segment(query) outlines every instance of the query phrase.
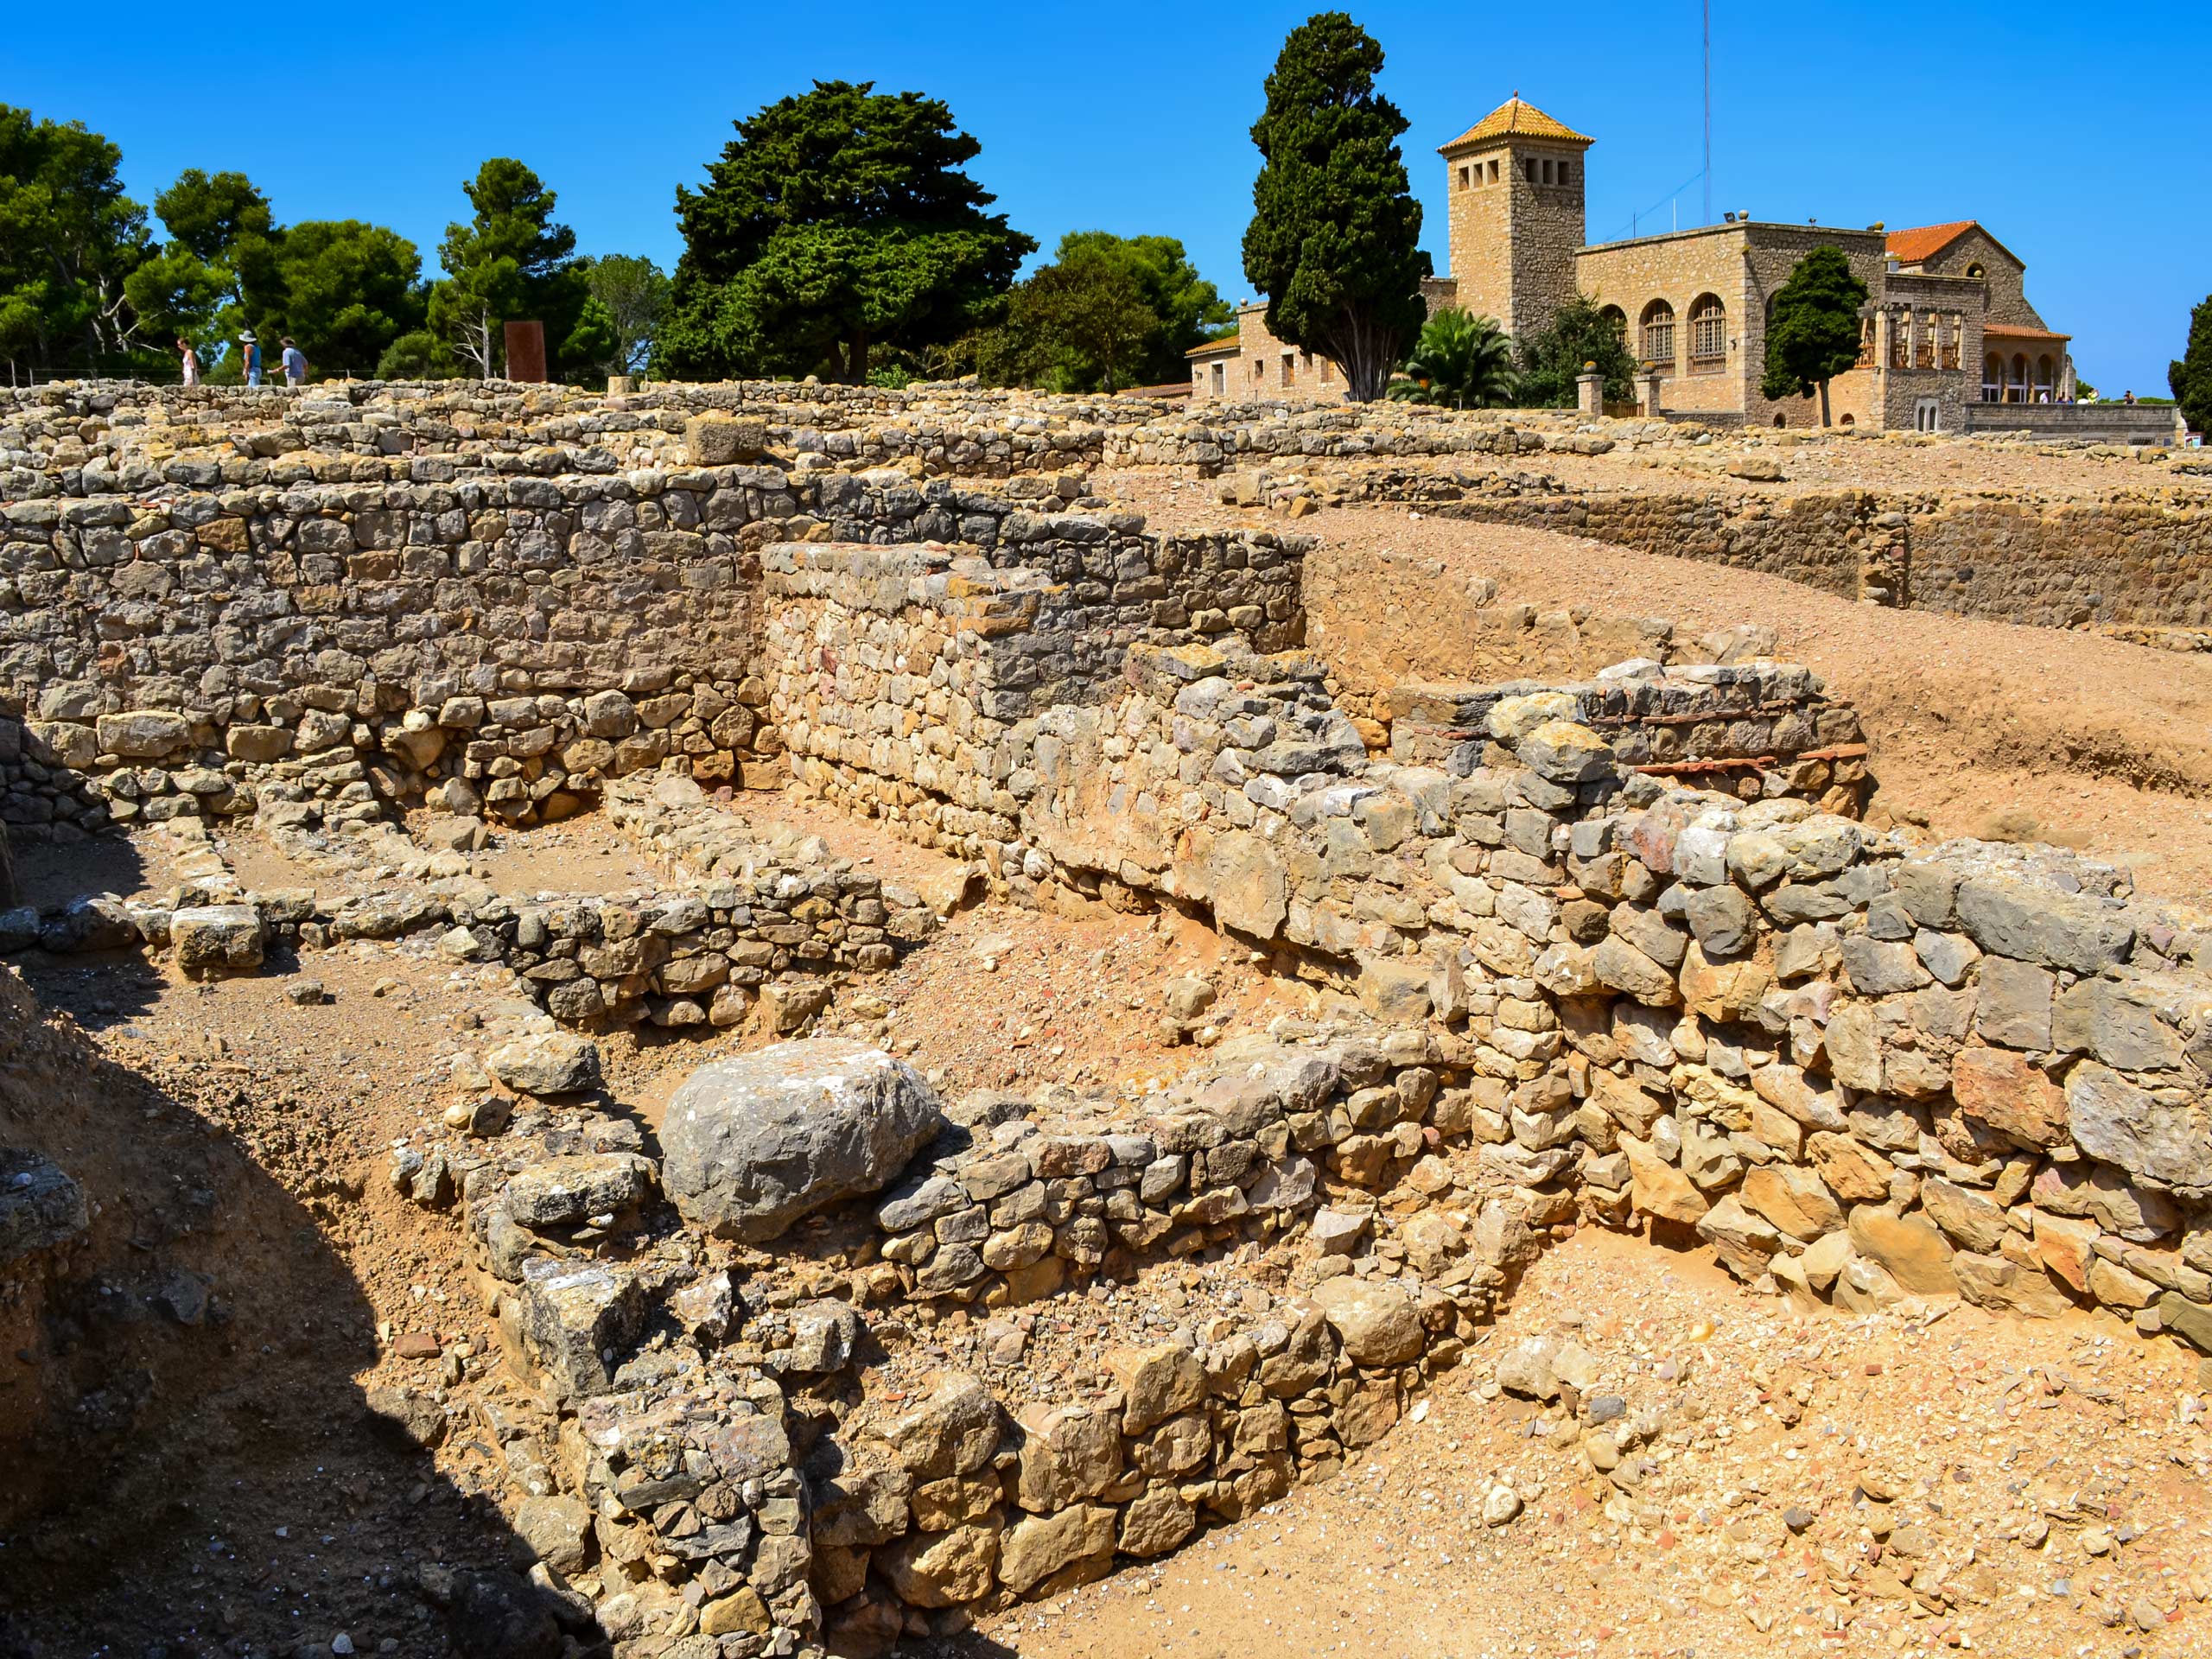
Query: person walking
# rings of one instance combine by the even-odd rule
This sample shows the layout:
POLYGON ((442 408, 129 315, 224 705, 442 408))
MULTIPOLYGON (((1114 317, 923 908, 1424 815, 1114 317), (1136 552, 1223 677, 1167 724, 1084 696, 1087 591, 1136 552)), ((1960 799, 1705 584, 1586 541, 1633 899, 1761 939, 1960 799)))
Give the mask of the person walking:
POLYGON ((188 388, 200 385, 200 365, 195 349, 188 340, 179 338, 176 343, 181 356, 181 384, 188 388))
POLYGON ((262 383, 263 359, 257 337, 250 328, 240 331, 238 341, 241 350, 245 385, 257 388, 262 383))
POLYGON ((307 361, 302 353, 289 337, 282 337, 280 340, 281 349, 280 363, 287 385, 296 389, 303 385, 307 371, 307 361))

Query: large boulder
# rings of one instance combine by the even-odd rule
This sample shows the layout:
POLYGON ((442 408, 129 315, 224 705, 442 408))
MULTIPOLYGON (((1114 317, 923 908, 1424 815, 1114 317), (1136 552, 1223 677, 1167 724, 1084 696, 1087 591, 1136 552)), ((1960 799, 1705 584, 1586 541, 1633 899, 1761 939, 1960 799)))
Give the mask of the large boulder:
POLYGON ((785 1042, 700 1069, 680 1088, 668 1107, 662 1129, 664 1185, 685 1220, 716 1234, 753 1243, 776 1238, 802 1217, 851 1196, 878 1191, 895 1179, 915 1152, 936 1136, 945 1122, 937 1095, 912 1068, 880 1050, 840 1038, 785 1042))

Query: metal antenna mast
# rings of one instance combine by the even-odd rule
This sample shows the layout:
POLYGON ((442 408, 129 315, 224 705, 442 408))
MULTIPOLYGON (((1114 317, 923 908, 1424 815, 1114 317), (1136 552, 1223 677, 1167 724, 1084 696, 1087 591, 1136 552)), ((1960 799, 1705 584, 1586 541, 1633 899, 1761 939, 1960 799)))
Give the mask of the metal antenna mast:
POLYGON ((1703 81, 1704 100, 1703 133, 1703 222, 1709 226, 1712 221, 1713 182, 1711 170, 1712 132, 1712 98, 1710 29, 1711 0, 1703 0, 1703 81))

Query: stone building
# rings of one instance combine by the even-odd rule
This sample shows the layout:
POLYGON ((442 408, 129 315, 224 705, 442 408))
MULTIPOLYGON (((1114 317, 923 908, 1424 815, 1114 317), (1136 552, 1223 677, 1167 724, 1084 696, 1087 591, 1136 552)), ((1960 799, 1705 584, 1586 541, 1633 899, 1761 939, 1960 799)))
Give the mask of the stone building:
MULTIPOLYGON (((1586 156, 1594 141, 1515 96, 1443 147, 1450 275, 1423 284, 1431 311, 1452 304, 1496 318, 1510 334, 1536 329, 1578 291, 1592 296, 1620 320, 1631 350, 1646 367, 1644 393, 1661 411, 1779 426, 1817 424, 1818 397, 1768 399, 1759 391, 1772 298, 1800 260, 1818 245, 1839 248, 1866 289, 1860 365, 1830 383, 1830 417, 1841 424, 1955 431, 1970 425, 1969 406, 1984 403, 2063 404, 2074 394, 2069 336, 2050 330, 2024 295, 2024 263, 1974 220, 1891 232, 1765 222, 1731 211, 1719 224, 1593 245, 1586 242, 1586 156)), ((1284 346, 1266 331, 1263 302, 1240 308, 1240 334, 1191 353, 1193 396, 1325 397, 1342 395, 1338 365, 1284 346)))

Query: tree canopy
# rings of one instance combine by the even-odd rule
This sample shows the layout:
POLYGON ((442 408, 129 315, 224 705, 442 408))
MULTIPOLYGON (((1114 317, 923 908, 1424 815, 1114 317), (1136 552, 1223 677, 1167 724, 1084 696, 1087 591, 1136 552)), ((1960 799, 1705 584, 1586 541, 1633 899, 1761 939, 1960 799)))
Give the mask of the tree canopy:
POLYGON ((1578 378, 1589 363, 1605 376, 1603 398, 1618 404, 1635 398, 1633 381, 1638 365, 1625 340, 1625 321, 1618 312, 1607 313, 1590 296, 1579 294, 1555 312, 1544 327, 1518 339, 1516 351, 1519 401, 1526 407, 1573 408, 1578 401, 1578 378))
POLYGON ((585 285, 606 319, 610 340, 601 365, 609 373, 636 373, 645 369, 667 307, 671 280, 651 258, 639 256, 611 255, 582 261, 585 285))
POLYGON ((1868 299, 1868 287, 1852 273, 1846 255, 1831 245, 1814 248, 1796 267, 1774 297, 1768 322, 1762 395, 1774 400, 1820 392, 1821 426, 1830 424, 1828 384, 1832 378, 1857 365, 1861 340, 1859 308, 1868 299))
POLYGON ((1064 234, 1052 260, 1015 287, 1008 296, 1006 323, 975 341, 976 365, 987 378, 1072 391, 1110 391, 1185 378, 1185 352, 1234 315, 1211 283, 1200 277, 1179 238, 1157 234, 1127 238, 1100 230, 1064 234))
POLYGON ((558 198, 527 165, 512 157, 487 159, 462 188, 473 210, 470 219, 449 223, 439 249, 445 276, 429 290, 429 314, 431 330, 461 361, 480 378, 493 378, 504 369, 503 324, 509 320, 534 319, 543 323, 550 372, 594 368, 611 346, 603 315, 593 317, 580 334, 590 295, 583 271, 575 257, 575 232, 553 219, 558 198))
POLYGON ((2212 295, 2194 307, 2183 358, 2170 363, 2168 387, 2191 429, 2200 433, 2212 433, 2212 295))
POLYGON ((137 316, 124 289, 129 276, 154 253, 143 207, 124 195, 119 175, 120 149, 82 124, 34 118, 29 111, 0 105, 0 340, 12 371, 41 375, 128 373, 145 367, 137 316))
POLYGON ((876 94, 872 83, 827 82, 768 105, 740 123, 702 189, 677 188, 677 214, 686 246, 673 277, 668 312, 655 347, 660 372, 700 378, 822 372, 851 382, 867 378, 871 349, 881 342, 918 352, 988 322, 1035 242, 985 209, 995 199, 963 170, 982 146, 957 126, 946 104, 918 93, 876 94))
POLYGON ((1266 82, 1267 105, 1250 133, 1263 158, 1254 188, 1255 211, 1242 245, 1247 276, 1268 298, 1267 325, 1278 340, 1333 359, 1344 371, 1350 397, 1362 402, 1381 396, 1389 375, 1418 332, 1426 312, 1419 285, 1432 266, 1418 245, 1422 218, 1396 141, 1409 124, 1394 105, 1374 90, 1384 58, 1379 45, 1343 12, 1324 12, 1291 31, 1266 82))

